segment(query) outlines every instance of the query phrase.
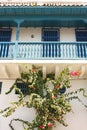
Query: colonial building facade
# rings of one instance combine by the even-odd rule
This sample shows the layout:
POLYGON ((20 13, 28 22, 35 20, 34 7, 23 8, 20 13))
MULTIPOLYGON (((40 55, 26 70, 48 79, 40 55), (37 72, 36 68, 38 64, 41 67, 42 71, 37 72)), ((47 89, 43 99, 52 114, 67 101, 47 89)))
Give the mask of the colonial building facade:
POLYGON ((10 60, 11 59, 20 59, 18 60, 27 59, 25 60, 34 59, 39 60, 48 59, 71 59, 69 60, 76 59, 86 59, 87 57, 87 42, 86 44, 87 38, 87 29, 86 31, 87 23, 87 18, 86 14, 87 10, 86 5, 87 3, 83 4, 83 3, 74 3, 55 2, 57 3, 51 2, 46 3, 42 2, 41 3, 35 2, 1 2, 0 5, 0 59, 10 60))
MULTIPOLYGON (((43 2, 15 1, 10 1, 4 2, 3 0, 0 4, 0 109, 6 108, 9 104, 9 103, 13 101, 17 101, 18 97, 14 90, 10 95, 5 95, 5 92, 9 90, 16 78, 20 78, 20 73, 24 71, 28 71, 29 68, 32 68, 32 65, 41 66, 43 73, 43 77, 46 77, 47 73, 51 72, 55 73, 55 79, 59 74, 65 67, 69 67, 70 71, 81 71, 81 75, 71 80, 72 87, 69 91, 77 89, 81 87, 85 88, 87 91, 87 61, 86 63, 87 57, 87 3, 77 2, 43 2), (26 65, 30 67, 26 70, 26 65)), ((87 127, 87 112, 81 104, 77 102, 72 102, 73 110, 75 114, 71 113, 65 117, 69 125, 67 128, 58 124, 55 130, 61 129, 62 130, 85 130, 87 127)), ((16 117, 32 121, 35 116, 35 111, 32 109, 28 110, 27 108, 21 108, 21 111, 17 110, 11 117, 5 118, 0 115, 0 130, 10 130, 8 123, 11 119, 16 117)), ((16 130, 22 130, 22 125, 18 123, 14 124, 16 130)), ((87 106, 87 100, 83 99, 82 99, 87 106)))

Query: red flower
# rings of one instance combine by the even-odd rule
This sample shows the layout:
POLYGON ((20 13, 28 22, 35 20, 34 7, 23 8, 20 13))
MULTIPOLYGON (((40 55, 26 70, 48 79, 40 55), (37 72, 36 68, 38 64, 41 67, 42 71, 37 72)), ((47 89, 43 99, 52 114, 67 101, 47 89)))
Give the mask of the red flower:
POLYGON ((81 71, 77 71, 76 74, 78 76, 82 75, 81 74, 81 71))
POLYGON ((51 129, 53 125, 52 123, 48 123, 48 125, 51 129))
POLYGON ((44 126, 42 125, 40 125, 40 129, 44 129, 44 126))
POLYGON ((72 76, 80 76, 81 75, 81 71, 73 71, 69 74, 72 76))
POLYGON ((76 76, 76 74, 73 70, 70 74, 72 76, 76 76))

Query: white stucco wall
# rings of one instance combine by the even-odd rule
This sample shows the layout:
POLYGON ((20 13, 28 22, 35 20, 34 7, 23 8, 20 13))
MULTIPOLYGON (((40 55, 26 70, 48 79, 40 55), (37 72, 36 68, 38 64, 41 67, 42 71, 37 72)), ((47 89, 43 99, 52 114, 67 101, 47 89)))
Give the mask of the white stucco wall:
MULTIPOLYGON (((70 103, 72 104, 72 108, 74 113, 70 112, 72 113, 67 114, 65 118, 67 123, 68 123, 68 127, 65 127, 58 123, 57 122, 57 127, 54 128, 54 130, 59 130, 57 129, 62 130, 86 130, 87 126, 87 109, 85 109, 83 105, 76 100, 74 100, 70 103)), ((31 121, 33 120, 35 116, 35 112, 33 108, 29 109, 25 108, 21 108, 20 109, 19 109, 11 116, 7 118, 5 118, 0 115, 0 130, 10 130, 9 125, 8 125, 11 119, 14 118, 22 118, 22 119, 31 121), (19 110, 21 109, 21 111, 19 110)), ((2 91, 0 95, 0 109, 7 108, 5 107, 9 106, 10 102, 15 101, 17 101, 17 95, 15 95, 14 91, 10 94, 9 95, 5 95, 5 92, 8 91, 11 86, 14 82, 14 80, 0 80, 3 82, 2 87, 2 91)), ((81 87, 85 88, 87 93, 87 80, 72 80, 71 83, 72 86, 69 91, 79 89, 81 87)), ((15 124, 14 122, 14 128, 15 126, 16 130, 23 130, 21 124, 16 122, 15 124)), ((79 94, 79 95, 85 104, 87 105, 87 99, 83 98, 82 94, 79 94)))
MULTIPOLYGON (((42 36, 42 30, 41 32, 42 28, 21 28, 20 30, 20 34, 19 41, 23 41, 27 42, 32 41, 41 41, 42 37, 41 34, 42 36), (33 38, 31 37, 33 34, 34 37, 33 38)), ((60 41, 64 42, 65 41, 73 42, 76 41, 75 34, 75 28, 60 28, 60 41)), ((16 28, 12 28, 12 36, 11 41, 13 41, 14 42, 16 38, 16 28)))

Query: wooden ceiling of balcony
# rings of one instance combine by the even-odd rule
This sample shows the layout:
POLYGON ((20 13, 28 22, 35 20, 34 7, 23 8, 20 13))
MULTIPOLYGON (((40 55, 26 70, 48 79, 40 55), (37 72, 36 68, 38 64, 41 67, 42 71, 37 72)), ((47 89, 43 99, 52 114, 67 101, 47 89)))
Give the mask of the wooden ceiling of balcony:
POLYGON ((17 26, 16 22, 14 21, 18 21, 23 20, 23 22, 21 24, 22 27, 87 27, 87 3, 79 3, 73 2, 65 3, 59 2, 61 3, 44 3, 41 5, 40 5, 37 3, 29 3, 23 2, 25 3, 11 2, 1 2, 0 5, 0 27, 7 26, 17 26))

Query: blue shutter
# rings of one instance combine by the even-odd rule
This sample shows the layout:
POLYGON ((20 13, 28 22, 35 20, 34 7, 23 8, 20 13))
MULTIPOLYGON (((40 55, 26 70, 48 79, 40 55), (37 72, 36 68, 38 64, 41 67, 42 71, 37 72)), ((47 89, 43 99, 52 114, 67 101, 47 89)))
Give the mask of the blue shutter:
MULTIPOLYGON (((76 30, 76 41, 78 42, 86 42, 87 40, 87 30, 83 29, 81 30, 76 30)), ((79 58, 81 57, 85 58, 83 57, 86 57, 86 45, 85 47, 84 43, 82 44, 83 43, 80 44, 81 43, 77 44, 77 55, 79 58)))
POLYGON ((8 57, 9 47, 9 43, 3 43, 6 42, 10 42, 11 40, 11 33, 12 33, 11 29, 1 29, 0 32, 0 47, 1 45, 0 50, 0 57, 8 57))
POLYGON ((81 42, 86 41, 87 41, 87 30, 76 30, 76 41, 83 41, 81 42))
POLYGON ((10 42, 11 40, 11 31, 12 33, 11 29, 5 29, 7 30, 3 29, 1 30, 0 31, 0 42, 3 42, 1 41, 6 42, 10 42))
POLYGON ((58 29, 43 29, 42 32, 42 40, 45 41, 59 41, 60 40, 59 31, 58 29))
POLYGON ((1 95, 2 83, 2 82, 0 82, 0 93, 1 95))
MULTIPOLYGON (((27 94, 29 89, 27 85, 24 83, 16 83, 17 87, 21 90, 23 94, 27 94)), ((15 91, 15 94, 19 94, 18 91, 15 91)))

